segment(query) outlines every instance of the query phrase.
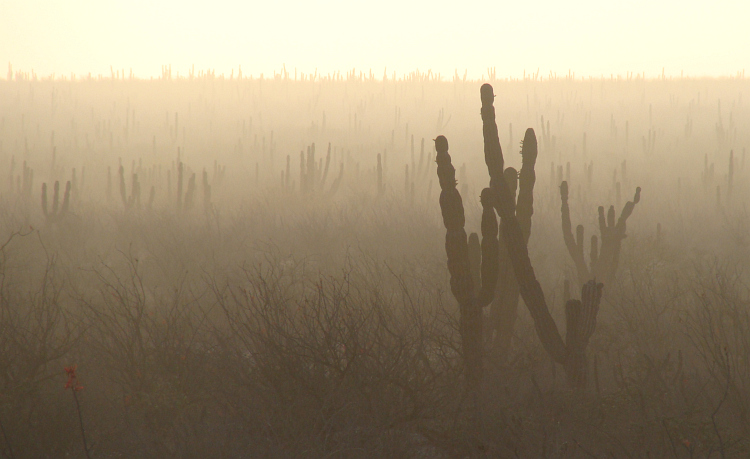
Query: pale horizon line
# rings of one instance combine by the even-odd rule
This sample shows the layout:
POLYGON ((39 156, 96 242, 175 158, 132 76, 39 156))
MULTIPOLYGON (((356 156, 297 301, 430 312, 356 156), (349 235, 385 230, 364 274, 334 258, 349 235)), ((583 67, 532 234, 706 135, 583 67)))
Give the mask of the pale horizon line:
POLYGON ((570 69, 565 75, 550 70, 547 74, 541 74, 539 68, 531 72, 523 70, 521 77, 508 75, 498 77, 495 66, 488 68, 477 78, 469 78, 467 68, 460 72, 455 68, 453 75, 447 76, 440 72, 434 72, 430 69, 423 71, 418 68, 406 73, 388 72, 386 67, 382 76, 370 69, 365 71, 354 68, 332 72, 318 73, 317 69, 312 72, 302 72, 295 68, 292 72, 284 66, 270 74, 263 72, 246 74, 242 72, 242 65, 231 69, 228 75, 224 72, 217 74, 215 69, 203 69, 195 73, 194 65, 183 74, 178 70, 172 75, 171 64, 162 65, 161 73, 140 78, 129 68, 127 74, 124 68, 116 69, 110 65, 110 74, 87 72, 83 74, 72 72, 66 74, 53 72, 45 76, 36 74, 34 70, 15 70, 9 61, 8 71, 3 81, 66 81, 70 82, 101 81, 187 81, 203 79, 211 79, 227 81, 277 81, 300 82, 347 81, 372 82, 410 82, 417 81, 439 83, 469 82, 474 83, 486 81, 505 82, 586 81, 635 81, 700 80, 745 79, 745 68, 723 75, 689 75, 682 71, 678 74, 672 72, 667 73, 663 67, 661 73, 646 77, 646 71, 634 72, 630 71, 605 74, 580 76, 570 69))

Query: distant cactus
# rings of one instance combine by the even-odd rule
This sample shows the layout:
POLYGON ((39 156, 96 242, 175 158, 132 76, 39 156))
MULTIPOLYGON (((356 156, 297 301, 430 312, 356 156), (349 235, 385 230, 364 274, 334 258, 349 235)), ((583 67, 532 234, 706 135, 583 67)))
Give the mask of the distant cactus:
POLYGON ((141 198, 140 185, 137 174, 133 173, 132 178, 131 192, 129 197, 127 193, 124 170, 122 164, 119 168, 119 186, 121 199, 126 210, 132 209, 134 207, 139 208, 141 203, 140 198, 141 198))
POLYGON ((596 235, 591 237, 590 247, 590 262, 587 266, 584 255, 584 225, 577 225, 575 239, 573 235, 568 200, 569 191, 567 182, 563 181, 560 186, 562 223, 562 228, 564 240, 569 253, 575 264, 579 283, 583 285, 590 280, 595 279, 606 284, 613 280, 618 266, 621 246, 621 242, 626 236, 626 223, 635 206, 640 200, 640 187, 636 188, 633 201, 629 201, 624 205, 619 219, 615 223, 615 206, 610 206, 605 220, 603 205, 598 208, 601 245, 596 235))
POLYGON ((319 188, 322 190, 325 185, 327 179, 331 158, 331 144, 329 141, 327 152, 325 163, 320 180, 319 188))
POLYGON ((380 196, 384 194, 385 188, 383 182, 383 173, 382 158, 380 153, 378 153, 377 158, 377 185, 378 195, 380 196))
POLYGON ((71 183, 69 180, 66 184, 62 205, 60 207, 59 194, 60 189, 59 181, 54 182, 54 190, 52 207, 51 211, 48 206, 47 184, 43 183, 42 188, 41 205, 43 214, 48 225, 57 223, 63 220, 68 213, 70 200, 71 187, 71 183))
POLYGON ((24 199, 30 199, 32 194, 34 175, 34 170, 27 166, 27 162, 25 160, 23 163, 23 168, 22 185, 20 191, 20 193, 24 199))
MULTIPOLYGON (((195 196, 197 187, 196 182, 196 174, 192 172, 187 184, 187 188, 183 193, 184 185, 185 164, 178 159, 177 168, 177 196, 176 207, 178 212, 185 212, 191 210, 195 204, 195 196)), ((210 201, 211 192, 210 187, 206 190, 205 185, 207 185, 207 174, 204 170, 203 180, 204 188, 204 201, 207 197, 210 201)))
MULTIPOLYGON (((343 178, 343 162, 340 166, 339 174, 333 181, 328 191, 325 193, 325 186, 329 171, 332 155, 332 146, 329 142, 326 156, 324 164, 322 158, 316 163, 315 156, 316 148, 314 143, 307 147, 306 155, 304 150, 300 152, 300 192, 303 194, 310 194, 323 193, 332 196, 337 192, 343 178)), ((289 177, 289 160, 288 158, 286 177, 289 177)))
POLYGON ((177 173, 178 171, 177 184, 177 210, 180 211, 183 209, 183 188, 184 170, 184 166, 182 162, 178 158, 177 173))
POLYGON ((185 195, 184 202, 184 206, 182 210, 187 211, 191 210, 193 207, 195 202, 196 182, 196 174, 192 173, 190 177, 185 195))
POLYGON ((202 178, 203 197, 204 211, 209 214, 212 209, 211 196, 212 189, 208 179, 208 173, 204 168, 202 178))
POLYGON ((34 178, 34 170, 28 166, 26 160, 23 163, 22 175, 14 177, 16 163, 15 160, 15 156, 11 157, 10 176, 10 190, 11 194, 15 193, 25 200, 29 200, 31 198, 34 178))

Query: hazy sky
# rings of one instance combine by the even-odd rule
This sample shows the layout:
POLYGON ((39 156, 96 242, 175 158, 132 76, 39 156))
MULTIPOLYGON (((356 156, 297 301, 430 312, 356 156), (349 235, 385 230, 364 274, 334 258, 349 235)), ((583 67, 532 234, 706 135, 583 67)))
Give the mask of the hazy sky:
POLYGON ((631 0, 619 1, 550 0, 526 1, 368 1, 246 1, 70 0, 60 1, 0 0, 0 78, 5 78, 9 61, 15 70, 34 71, 39 75, 110 74, 110 65, 133 72, 139 77, 159 76, 163 64, 172 64, 173 74, 185 75, 192 64, 196 71, 209 68, 227 75, 241 64, 244 74, 271 74, 286 64, 287 70, 325 73, 355 68, 382 76, 384 67, 399 74, 430 69, 450 77, 456 69, 478 79, 489 67, 496 67, 497 76, 517 76, 540 69, 540 74, 576 72, 576 76, 634 72, 656 77, 663 68, 670 75, 717 76, 733 74, 746 68, 750 77, 750 1, 631 0))

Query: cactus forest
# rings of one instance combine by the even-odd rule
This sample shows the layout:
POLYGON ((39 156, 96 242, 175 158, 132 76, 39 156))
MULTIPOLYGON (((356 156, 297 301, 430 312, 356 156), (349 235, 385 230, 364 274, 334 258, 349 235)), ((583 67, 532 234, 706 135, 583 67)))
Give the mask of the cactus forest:
POLYGON ((480 80, 416 72, 395 78, 358 72, 328 74, 220 75, 204 71, 177 78, 167 66, 159 78, 139 79, 118 70, 105 77, 44 78, 10 68, 0 89, 0 457, 328 457, 332 458, 613 457, 747 457, 750 453, 750 189, 750 87, 745 78, 556 77, 497 78, 492 71, 480 80))

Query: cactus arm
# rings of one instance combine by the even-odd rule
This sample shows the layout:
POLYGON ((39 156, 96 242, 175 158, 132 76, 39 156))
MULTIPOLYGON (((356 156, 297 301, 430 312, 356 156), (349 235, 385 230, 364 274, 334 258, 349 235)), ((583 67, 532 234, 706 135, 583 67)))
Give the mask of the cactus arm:
POLYGON ((322 176, 320 183, 320 189, 323 190, 327 177, 329 169, 331 158, 331 144, 329 141, 328 148, 325 163, 325 164, 322 176))
POLYGON ((441 211, 446 232, 445 244, 450 281, 451 291, 459 304, 460 312, 460 331, 463 356, 466 368, 466 376, 470 387, 476 388, 481 379, 482 369, 482 317, 481 308, 475 299, 470 267, 469 252, 466 233, 464 229, 465 219, 461 196, 456 187, 455 171, 448 153, 448 143, 444 136, 439 136, 435 141, 437 153, 436 157, 438 178, 441 187, 440 202, 441 211))
POLYGON ((180 211, 183 209, 183 188, 184 170, 184 166, 181 160, 178 164, 177 192, 177 210, 180 211))
POLYGON ((70 199, 71 191, 71 181, 67 181, 64 193, 63 201, 59 217, 61 218, 68 213, 70 199))
POLYGON ((53 216, 57 217, 59 206, 59 181, 55 181, 54 186, 53 203, 52 212, 53 216))
POLYGON ((48 211, 47 190, 47 184, 43 182, 42 189, 41 203, 43 214, 47 219, 48 217, 48 211))
POLYGON ((532 316, 537 333, 546 351, 559 363, 564 363, 566 356, 565 346, 547 306, 542 289, 536 278, 528 253, 528 249, 519 223, 515 213, 515 203, 510 190, 502 175, 497 173, 497 166, 503 167, 503 160, 498 138, 493 105, 494 97, 491 85, 485 84, 481 88, 483 130, 485 149, 485 157, 491 177, 492 199, 494 206, 501 218, 503 226, 502 235, 514 270, 520 293, 532 316))
POLYGON ((586 265, 583 253, 583 228, 580 224, 576 229, 576 238, 572 232, 572 226, 568 201, 569 190, 567 182, 563 181, 560 186, 561 202, 562 227, 563 237, 566 247, 576 267, 580 284, 586 282, 591 276, 588 268, 586 265))
POLYGON ((620 216, 615 224, 615 211, 613 206, 610 207, 605 218, 603 207, 599 207, 599 223, 601 235, 601 248, 595 265, 592 265, 592 270, 598 279, 606 283, 613 279, 619 263, 619 257, 622 239, 626 238, 626 221, 631 215, 636 205, 640 200, 640 186, 636 190, 633 201, 628 201, 624 206, 620 216))
POLYGON ((626 223, 633 211, 635 206, 640 200, 640 194, 641 188, 637 187, 633 201, 629 201, 626 203, 616 224, 612 230, 613 236, 613 242, 611 269, 610 278, 614 277, 615 272, 619 264, 619 257, 621 249, 621 242, 626 236, 626 223))
POLYGON ((604 207, 599 205, 598 210, 598 220, 602 242, 603 243, 606 238, 607 234, 607 228, 604 211, 604 207))
POLYGON ((616 227, 616 232, 624 238, 625 234, 626 226, 627 219, 631 216, 636 204, 639 203, 640 199, 641 188, 637 186, 633 201, 628 201, 623 208, 623 209, 615 227, 616 227))
POLYGON ((557 363, 564 363, 566 358, 565 345, 561 337, 547 306, 542 289, 535 275, 528 253, 528 249, 516 216, 511 212, 512 206, 510 192, 503 181, 498 184, 495 195, 496 199, 496 208, 503 222, 503 237, 514 271, 521 295, 535 323, 535 328, 544 348, 557 363))
POLYGON ((491 303, 495 295, 496 286, 498 281, 499 265, 499 253, 498 224, 494 208, 492 205, 492 190, 486 187, 482 192, 480 199, 483 208, 481 228, 482 232, 481 255, 481 287, 477 299, 478 307, 481 309, 491 303))
POLYGON ((524 236, 525 242, 529 240, 531 228, 531 221, 533 213, 533 190, 536 178, 535 173, 535 165, 538 151, 536 138, 533 129, 529 127, 526 131, 523 142, 522 153, 522 166, 519 175, 519 188, 516 209, 516 214, 524 236))
POLYGON ((597 264, 599 256, 599 248, 598 239, 596 235, 592 235, 591 237, 590 262, 590 266, 594 267, 597 264))
POLYGON ((462 308, 473 300, 473 287, 471 279, 467 237, 464 229, 465 221, 464 210, 461 197, 456 187, 455 172, 448 150, 447 141, 441 135, 436 141, 438 172, 438 176, 441 187, 440 204, 444 225, 447 231, 446 236, 446 250, 448 257, 448 266, 451 279, 451 290, 462 308))
POLYGON ((119 187, 121 199, 124 205, 127 207, 128 203, 126 192, 126 188, 124 174, 124 169, 121 165, 118 170, 119 180, 119 187))
MULTIPOLYGON (((495 297, 490 310, 491 334, 487 337, 493 341, 495 354, 502 358, 506 356, 511 343, 514 326, 517 316, 517 311, 520 294, 511 263, 508 257, 507 250, 503 244, 500 248, 498 257, 499 261, 498 278, 495 289, 495 297)), ((505 169, 503 176, 510 189, 512 197, 515 200, 519 180, 517 171, 510 167, 505 169)), ((504 223, 500 223, 500 234, 504 231, 504 223)))
POLYGON ((504 168, 504 161, 500 145, 497 127, 495 120, 495 110, 493 105, 494 99, 494 95, 492 86, 488 84, 484 84, 480 89, 481 101, 482 101, 481 116, 483 123, 484 151, 486 162, 490 176, 491 182, 495 180, 501 179, 504 168))

